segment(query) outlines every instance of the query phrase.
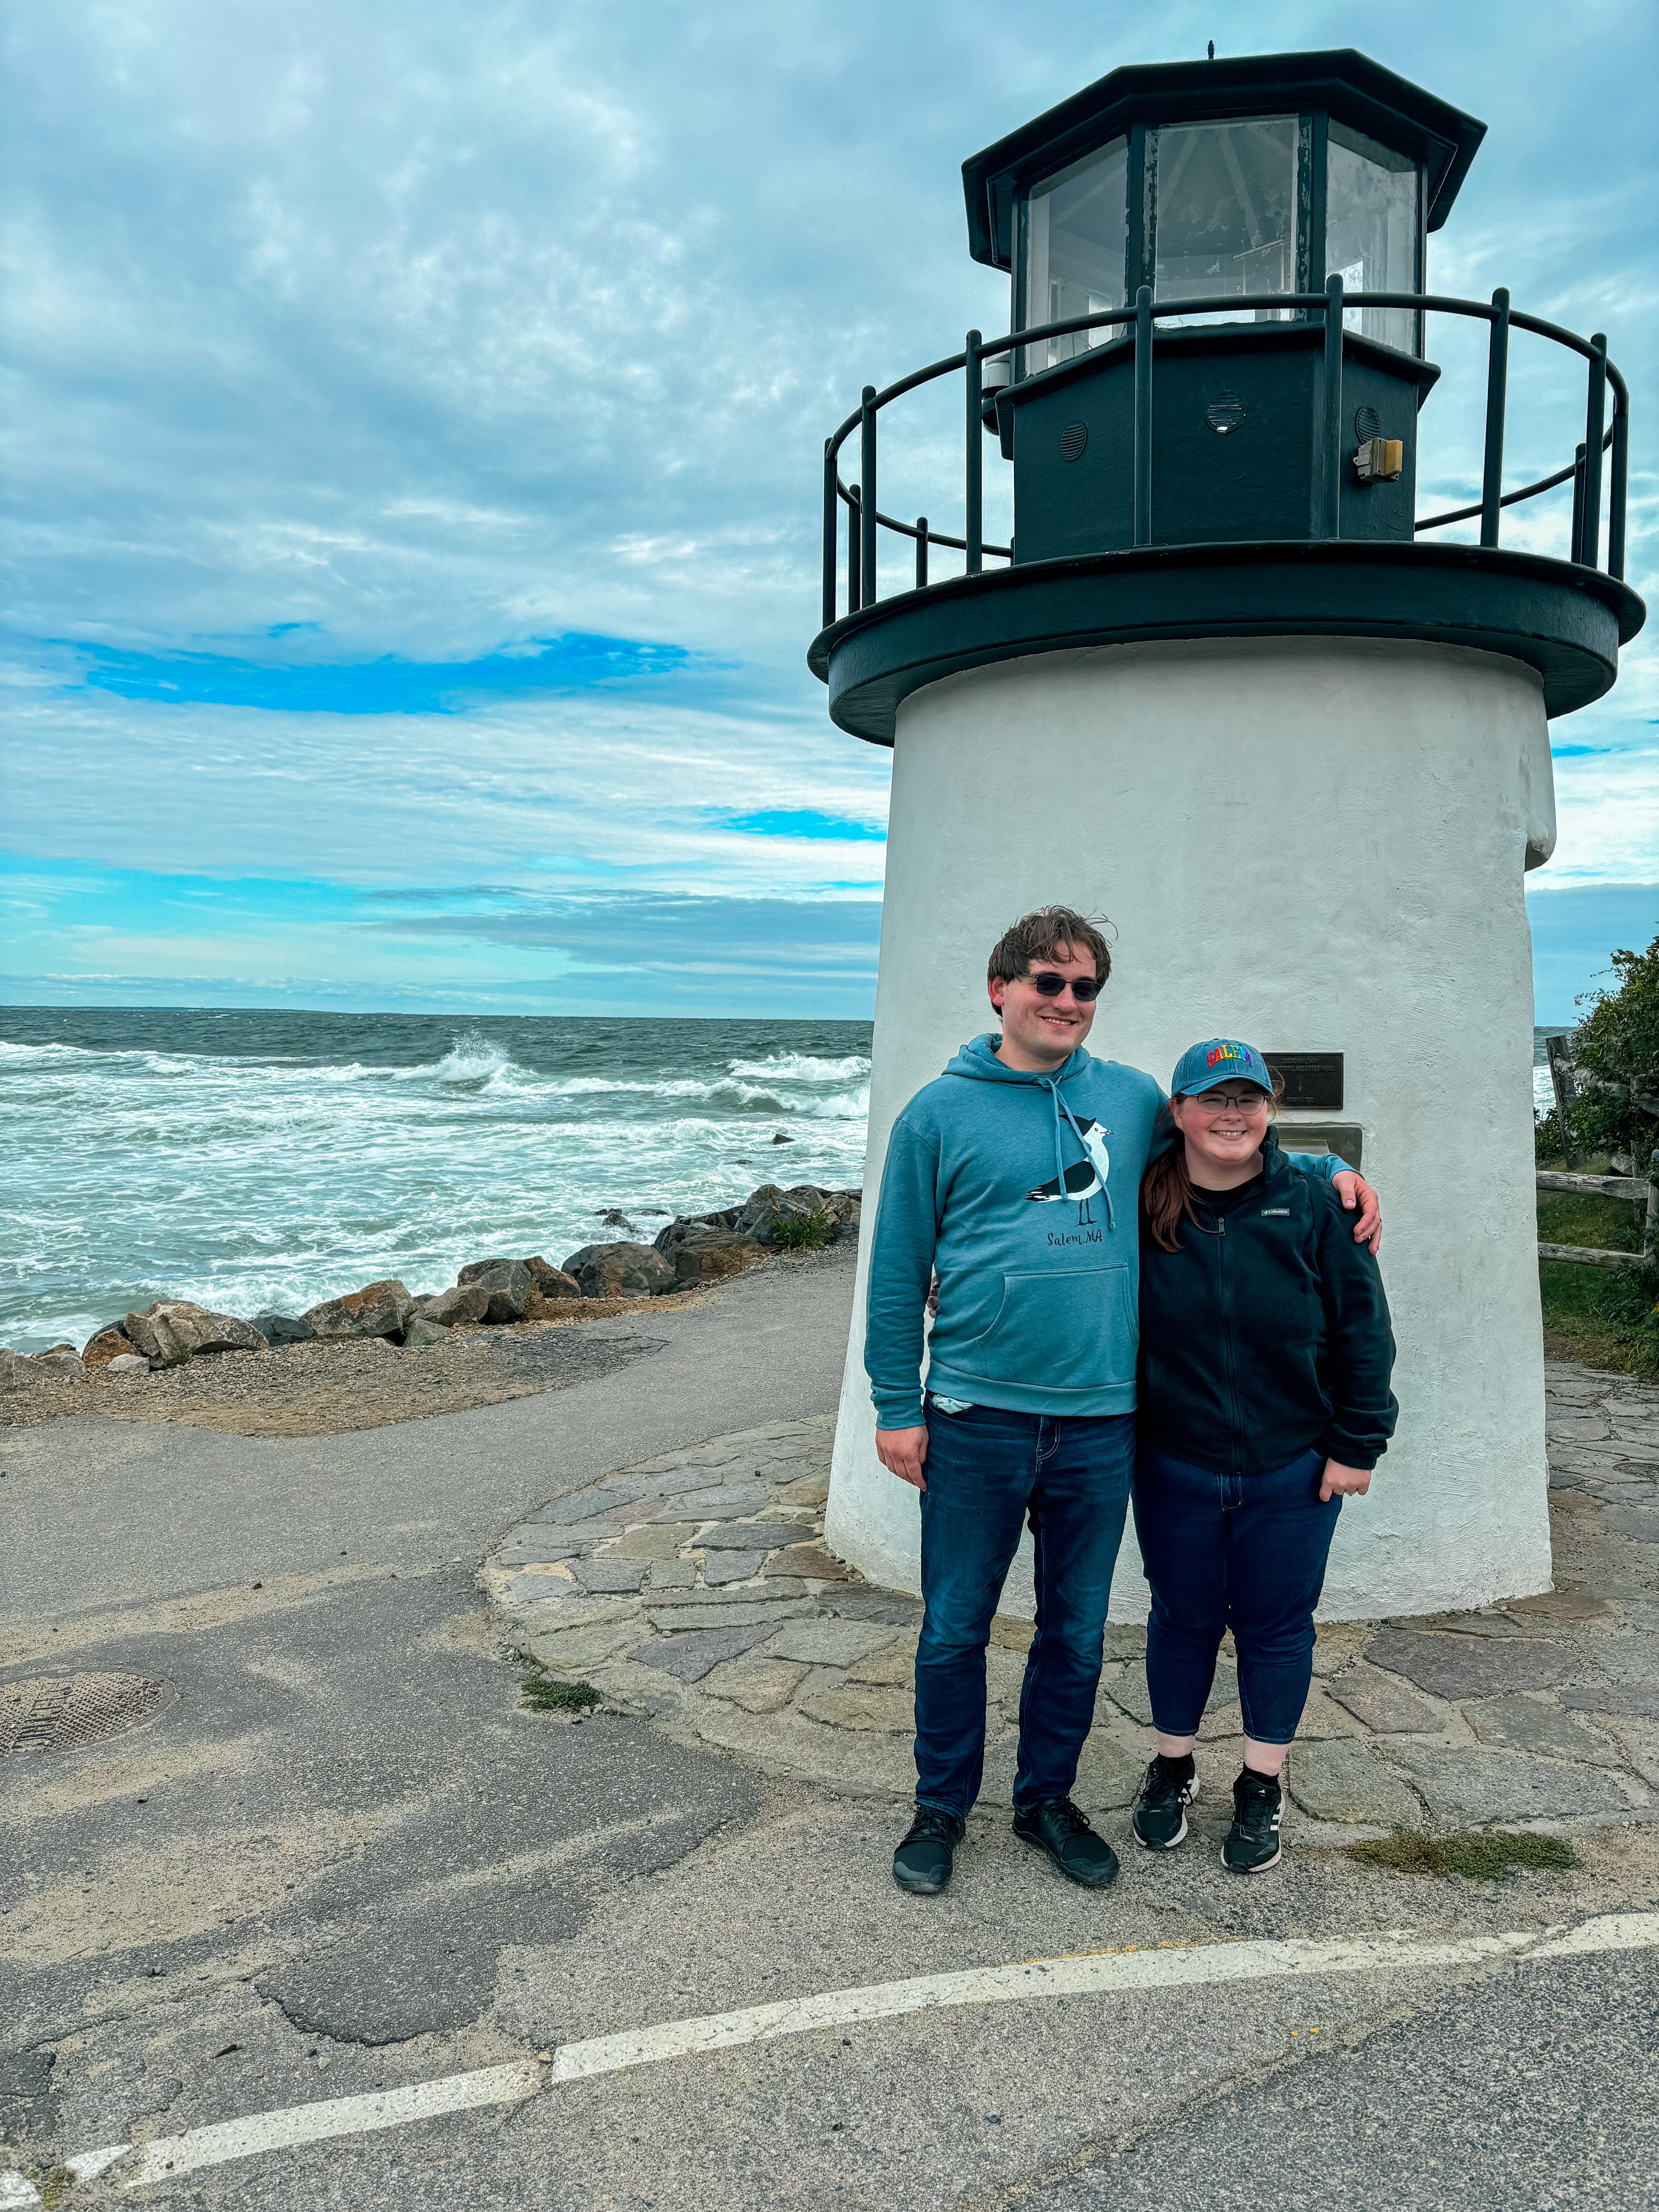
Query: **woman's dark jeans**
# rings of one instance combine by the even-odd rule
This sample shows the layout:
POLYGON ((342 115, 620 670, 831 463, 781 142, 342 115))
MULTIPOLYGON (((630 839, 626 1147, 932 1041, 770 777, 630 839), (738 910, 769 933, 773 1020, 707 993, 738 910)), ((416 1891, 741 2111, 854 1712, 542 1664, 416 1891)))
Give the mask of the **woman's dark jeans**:
POLYGON ((1270 1473, 1236 1478, 1193 1466, 1142 1440, 1133 1486, 1136 1530, 1152 1596, 1147 1640, 1147 1681, 1155 1727, 1170 1736, 1194 1735, 1212 1687, 1218 1645, 1228 1626, 1234 1635, 1245 1733, 1261 1743, 1290 1743, 1307 1699, 1315 1639, 1313 1620, 1341 1501, 1318 1499, 1325 1455, 1314 1450, 1270 1473))
POLYGON ((1134 1455, 1134 1415, 1086 1419, 1037 1415, 975 1406, 962 1414, 945 1414, 929 1402, 926 1413, 929 1444, 921 1504, 921 1578, 926 1609, 915 1665, 917 1801, 965 1818, 980 1791, 986 1730, 986 1646, 1000 1593, 1028 1516, 1035 1540, 1036 1625, 1021 1690, 1019 1752, 1013 1798, 1017 1809, 1070 1795, 1079 1752, 1091 1726, 1110 1583, 1125 1522, 1134 1455))

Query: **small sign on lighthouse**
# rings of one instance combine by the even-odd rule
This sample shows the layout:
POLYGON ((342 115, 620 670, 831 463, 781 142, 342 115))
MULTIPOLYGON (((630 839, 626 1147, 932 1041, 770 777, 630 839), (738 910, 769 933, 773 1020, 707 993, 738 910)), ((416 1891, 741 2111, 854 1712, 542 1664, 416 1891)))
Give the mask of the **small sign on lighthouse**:
MULTIPOLYGON (((1531 961, 1522 881, 1555 844, 1548 722, 1606 694, 1645 611, 1623 580, 1630 397, 1601 333, 1584 338, 1510 303, 1443 297, 1428 289, 1429 238, 1447 221, 1486 126, 1356 52, 1119 69, 963 163, 969 253, 1010 276, 1009 329, 865 394, 824 447, 823 625, 809 652, 841 730, 895 751, 866 1174, 874 1194, 895 1115, 983 1023, 986 951, 1014 917, 1050 902, 1111 916, 1118 936, 1089 1048, 1164 1078, 1195 1036, 1256 1038, 1286 1079, 1282 1142, 1342 1152, 1382 1194, 1401 1422, 1365 1513, 1343 1516, 1326 1582, 1325 1613, 1355 1619, 1476 1605, 1550 1586, 1531 1106, 1531 961), (1462 507, 1418 514, 1419 453, 1442 415, 1431 339, 1449 317, 1485 331, 1484 441, 1462 507), (883 510, 880 469, 911 391, 948 379, 963 399, 963 468, 916 520, 883 510), (1577 362, 1584 409, 1561 421, 1562 465, 1533 483, 1513 482, 1504 464, 1510 354, 1523 346, 1577 362), (1508 508, 1554 497, 1572 519, 1562 558, 1504 545, 1508 508), (1006 545, 984 538, 985 473, 1010 471, 1014 528, 1006 545)), ((918 1586, 916 1495, 879 1466, 864 1357, 860 1278, 826 1529, 834 1546, 878 1582, 918 1586)), ((1099 1165, 1041 1198, 1084 1237, 1099 1165)), ((1127 1546, 1113 1612, 1133 1618, 1146 1604, 1127 1546)))

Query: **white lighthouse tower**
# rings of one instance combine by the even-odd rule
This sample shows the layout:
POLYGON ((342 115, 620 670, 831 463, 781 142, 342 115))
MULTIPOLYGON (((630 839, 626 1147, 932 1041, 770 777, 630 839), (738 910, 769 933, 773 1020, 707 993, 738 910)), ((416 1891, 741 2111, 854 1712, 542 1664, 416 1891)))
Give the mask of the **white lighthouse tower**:
MULTIPOLYGON (((1628 394, 1600 336, 1587 340, 1510 307, 1426 294, 1425 235, 1445 221, 1486 126, 1352 51, 1119 70, 964 164, 970 252, 1012 277, 1011 331, 876 391, 825 446, 824 624, 810 653, 841 729, 895 750, 866 1186, 873 1197, 896 1112, 988 1018, 982 982, 988 946, 1018 914, 1054 900, 1110 916, 1119 935, 1091 1048, 1159 1076, 1196 1036, 1234 1033, 1255 1041, 1287 1080, 1283 1139, 1340 1152, 1378 1187, 1386 1209, 1382 1261, 1399 1346, 1400 1431, 1370 1498, 1341 1518, 1322 1609, 1334 1619, 1473 1606, 1550 1586, 1531 1109, 1532 970, 1522 880, 1555 842, 1547 721, 1602 696, 1645 611, 1622 580, 1628 394), (1415 520, 1419 417, 1441 374, 1425 352, 1430 318, 1475 318, 1490 333, 1480 497, 1451 514, 1415 520), (893 401, 940 377, 965 386, 964 522, 958 536, 881 513, 877 465, 893 401), (1585 421, 1562 426, 1568 465, 1537 483, 1503 490, 1504 405, 1510 345, 1564 347, 1587 363, 1585 421), (1570 560, 1504 550, 1500 508, 1557 488, 1574 503, 1570 560), (1012 543, 983 543, 982 469, 1012 464, 1012 543), (929 579, 937 546, 959 551, 961 573, 929 579), (1437 528, 1478 522, 1478 544, 1446 543, 1437 528)), ((878 1465, 863 1352, 866 1237, 826 1523, 830 1542, 878 1582, 918 1584, 917 1499, 878 1465)), ((1145 1609, 1132 1543, 1126 1543, 1114 1617, 1145 1609)))

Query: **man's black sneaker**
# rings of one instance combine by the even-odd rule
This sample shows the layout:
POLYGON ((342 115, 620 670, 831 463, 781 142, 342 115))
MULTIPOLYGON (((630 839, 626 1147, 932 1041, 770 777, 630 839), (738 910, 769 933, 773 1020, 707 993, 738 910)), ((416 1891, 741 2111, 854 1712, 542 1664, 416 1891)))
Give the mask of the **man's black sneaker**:
POLYGON ((1180 1844, 1188 1834, 1185 1810, 1200 1792, 1192 1755, 1173 1760, 1160 1753, 1150 1764, 1132 1816, 1132 1827, 1139 1844, 1151 1850, 1171 1850, 1180 1844))
POLYGON ((1087 1887, 1104 1887, 1116 1877, 1120 1863, 1111 1847, 1094 1832, 1086 1818, 1069 1798, 1045 1801, 1015 1813, 1012 1825, 1015 1834, 1046 1852, 1060 1870, 1070 1879, 1087 1887))
POLYGON ((1235 1816, 1221 1855, 1223 1866, 1231 1872, 1248 1875, 1273 1866, 1280 1856, 1281 1787, 1278 1780, 1244 1768, 1233 1785, 1235 1816))
POLYGON ((900 1887, 915 1894, 938 1894, 946 1887, 952 1875, 954 1850, 966 1831, 964 1820, 932 1806, 918 1806, 910 1828, 894 1854, 893 1877, 900 1887))

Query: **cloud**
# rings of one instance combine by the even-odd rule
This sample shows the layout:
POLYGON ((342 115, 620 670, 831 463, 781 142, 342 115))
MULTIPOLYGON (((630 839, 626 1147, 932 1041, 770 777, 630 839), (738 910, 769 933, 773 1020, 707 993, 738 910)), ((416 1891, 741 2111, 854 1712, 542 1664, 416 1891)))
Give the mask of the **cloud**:
MULTIPOLYGON (((818 903, 878 872, 888 760, 831 728, 803 653, 817 619, 821 443, 860 392, 1007 325, 1007 283, 965 256, 961 158, 1117 64, 1257 46, 1262 19, 1240 0, 1126 10, 1057 0, 1033 18, 987 0, 598 9, 456 0, 62 2, 17 15, 8 58, 9 413, 12 419, 7 836, 91 927, 96 901, 73 866, 420 893, 485 883, 533 900, 546 892, 818 903)), ((1489 118, 1492 129, 1431 259, 1430 282, 1608 332, 1642 423, 1652 418, 1653 153, 1646 86, 1656 19, 1638 0, 1594 0, 1570 21, 1540 0, 1453 9, 1405 0, 1358 34, 1378 59, 1489 118)), ((1658 684, 1644 637, 1612 697, 1560 726, 1561 879, 1648 872, 1658 684)), ((1484 336, 1440 318, 1431 328, 1443 374, 1422 413, 1424 507, 1463 504, 1479 490, 1484 336)), ((959 398, 943 385, 907 398, 884 424, 883 507, 960 529, 959 398)), ((1516 340, 1506 482, 1559 467, 1583 433, 1582 368, 1535 340, 1516 340)), ((1272 21, 1278 46, 1348 45, 1352 18, 1324 0, 1299 0, 1272 21)), ((1505 544, 1560 553, 1571 502, 1562 493, 1505 514, 1505 544)), ((1629 573, 1648 588, 1659 489, 1638 443, 1629 573)), ((494 988, 479 936, 439 939, 454 988, 494 988)), ((986 445, 989 534, 1008 528, 1007 470, 986 445)), ((392 941, 353 928, 337 957, 365 960, 392 941)), ((903 583, 907 547, 884 550, 884 588, 903 583)))

